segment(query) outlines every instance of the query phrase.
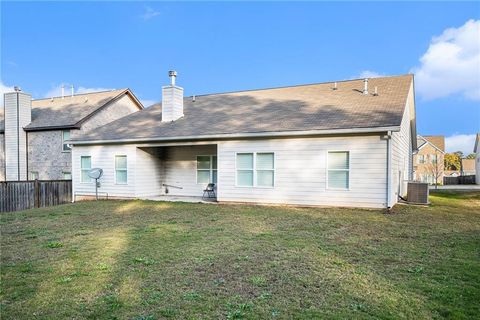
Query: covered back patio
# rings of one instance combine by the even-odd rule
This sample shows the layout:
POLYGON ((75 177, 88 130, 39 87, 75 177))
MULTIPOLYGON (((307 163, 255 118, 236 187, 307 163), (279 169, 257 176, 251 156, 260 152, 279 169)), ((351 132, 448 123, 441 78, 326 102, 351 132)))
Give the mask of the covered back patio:
POLYGON ((217 182, 217 144, 203 144, 201 145, 161 145, 137 146, 136 157, 136 194, 139 198, 146 199, 168 201, 199 202, 211 202, 216 200, 217 182), (215 184, 214 193, 204 193, 209 183, 215 184))

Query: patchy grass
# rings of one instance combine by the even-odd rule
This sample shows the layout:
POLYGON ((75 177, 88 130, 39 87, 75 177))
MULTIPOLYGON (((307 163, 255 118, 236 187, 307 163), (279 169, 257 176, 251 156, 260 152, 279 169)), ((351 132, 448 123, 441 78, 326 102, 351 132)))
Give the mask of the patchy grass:
POLYGON ((210 318, 221 319, 404 318, 476 318, 480 312, 480 193, 448 193, 432 193, 432 206, 397 206, 389 215, 380 210, 325 208, 304 208, 148 202, 144 201, 111 201, 87 202, 0 215, 1 247, 0 311, 2 319, 57 319, 61 318, 114 319, 200 319, 210 318))

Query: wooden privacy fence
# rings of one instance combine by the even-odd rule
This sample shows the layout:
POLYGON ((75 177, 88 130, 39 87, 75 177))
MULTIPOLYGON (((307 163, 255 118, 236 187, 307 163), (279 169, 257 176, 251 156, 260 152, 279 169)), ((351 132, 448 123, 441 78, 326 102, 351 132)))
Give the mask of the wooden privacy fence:
POLYGON ((475 181, 475 175, 468 175, 468 176, 448 177, 444 177, 444 185, 458 185, 473 184, 477 183, 475 181))
POLYGON ((72 202, 72 180, 36 180, 34 181, 12 181, 0 182, 0 212, 8 212, 43 207, 52 206, 72 202))

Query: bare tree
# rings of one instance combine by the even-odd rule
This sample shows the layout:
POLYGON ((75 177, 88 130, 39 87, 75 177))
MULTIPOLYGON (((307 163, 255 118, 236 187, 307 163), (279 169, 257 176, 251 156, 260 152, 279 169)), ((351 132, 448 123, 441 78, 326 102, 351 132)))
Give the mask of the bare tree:
POLYGON ((435 159, 428 159, 431 161, 428 161, 425 165, 425 171, 430 175, 434 177, 434 181, 435 189, 438 189, 438 179, 442 177, 444 173, 444 169, 439 160, 439 155, 440 155, 436 150, 435 152, 435 159))

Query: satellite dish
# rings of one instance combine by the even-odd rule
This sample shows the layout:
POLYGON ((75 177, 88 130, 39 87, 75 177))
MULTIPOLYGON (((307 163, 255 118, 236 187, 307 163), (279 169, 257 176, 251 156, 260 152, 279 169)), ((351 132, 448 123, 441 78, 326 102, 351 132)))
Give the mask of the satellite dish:
POLYGON ((93 179, 99 179, 103 174, 103 169, 99 168, 93 168, 88 172, 88 176, 93 179))

